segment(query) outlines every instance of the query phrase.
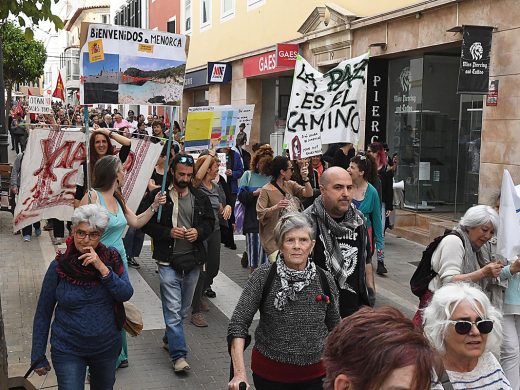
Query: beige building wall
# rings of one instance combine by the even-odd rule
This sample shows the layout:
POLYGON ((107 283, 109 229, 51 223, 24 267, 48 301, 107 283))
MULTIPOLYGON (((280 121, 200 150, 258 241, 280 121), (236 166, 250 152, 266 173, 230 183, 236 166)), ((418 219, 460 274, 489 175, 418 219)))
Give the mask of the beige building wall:
POLYGON ((473 25, 494 26, 491 57, 490 80, 499 80, 499 98, 497 107, 487 107, 484 103, 481 151, 479 193, 479 203, 493 204, 500 189, 503 169, 509 169, 515 183, 520 185, 520 150, 517 146, 520 132, 520 63, 520 3, 516 0, 466 0, 461 2, 451 1, 437 1, 438 4, 447 3, 438 8, 432 9, 408 9, 407 13, 395 14, 396 19, 365 18, 352 23, 353 40, 352 49, 353 56, 366 52, 371 43, 387 42, 386 50, 376 47, 371 48, 371 56, 399 56, 410 55, 415 51, 423 51, 442 46, 461 46, 462 33, 446 32, 456 25, 473 25))
MULTIPOLYGON (((217 0, 212 0, 210 26, 201 28, 201 14, 200 1, 192 1, 191 18, 192 16, 191 40, 187 66, 188 70, 203 66, 209 61, 218 61, 242 56, 246 53, 251 53, 272 46, 277 43, 300 39, 302 35, 297 31, 309 15, 316 7, 325 5, 327 1, 305 0, 262 0, 252 7, 247 6, 248 0, 235 0, 235 10, 234 15, 225 19, 221 19, 221 2, 217 0)), ((348 0, 332 0, 333 3, 359 16, 368 16, 413 4, 418 0, 386 0, 370 1, 348 0)), ((185 16, 184 0, 181 4, 181 13, 185 16)))

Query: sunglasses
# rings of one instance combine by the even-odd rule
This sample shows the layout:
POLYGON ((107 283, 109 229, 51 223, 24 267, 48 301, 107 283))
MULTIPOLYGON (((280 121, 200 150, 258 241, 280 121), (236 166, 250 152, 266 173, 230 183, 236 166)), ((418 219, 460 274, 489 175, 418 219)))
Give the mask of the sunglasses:
POLYGON ((194 160, 192 156, 188 155, 184 156, 180 156, 179 160, 178 161, 179 163, 188 165, 192 165, 194 164, 194 160))
POLYGON ((475 322, 463 320, 453 321, 448 319, 448 322, 454 324, 455 331, 459 334, 462 335, 468 334, 471 330, 472 326, 475 325, 481 334, 489 334, 493 329, 493 320, 480 320, 475 322))

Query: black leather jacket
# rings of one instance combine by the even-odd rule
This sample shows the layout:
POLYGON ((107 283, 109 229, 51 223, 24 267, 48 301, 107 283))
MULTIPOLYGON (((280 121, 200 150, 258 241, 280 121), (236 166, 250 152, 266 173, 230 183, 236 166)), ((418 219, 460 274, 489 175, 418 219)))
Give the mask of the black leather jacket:
MULTIPOLYGON (((157 222, 157 215, 154 215, 146 225, 141 229, 147 234, 151 236, 153 240, 153 253, 152 258, 161 262, 170 262, 170 256, 173 251, 175 239, 171 237, 170 233, 172 228, 173 201, 167 191, 166 200, 166 204, 163 205, 160 222, 157 222)), ((193 214, 193 226, 198 232, 198 237, 194 244, 197 249, 197 259, 200 264, 205 263, 207 258, 205 248, 203 243, 209 236, 213 232, 215 223, 214 214, 209 198, 203 195, 199 190, 190 187, 190 191, 195 197, 193 214)), ((156 194, 160 191, 160 187, 150 193, 142 202, 141 207, 145 210, 152 204, 156 194)))

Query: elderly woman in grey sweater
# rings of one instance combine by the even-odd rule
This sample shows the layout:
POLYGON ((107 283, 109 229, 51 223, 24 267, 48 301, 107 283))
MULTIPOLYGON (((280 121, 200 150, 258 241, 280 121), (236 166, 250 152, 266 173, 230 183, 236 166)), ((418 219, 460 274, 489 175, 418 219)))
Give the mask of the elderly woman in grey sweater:
POLYGON ((298 389, 307 390, 322 389, 322 380, 325 373, 321 358, 326 336, 340 321, 338 305, 338 292, 332 276, 315 265, 309 258, 315 243, 309 221, 301 213, 290 213, 281 217, 274 231, 276 242, 280 250, 276 263, 263 265, 253 272, 245 287, 233 314, 228 329, 228 339, 230 343, 232 363, 234 368, 233 377, 228 386, 229 389, 238 389, 241 382, 248 383, 244 361, 244 351, 248 337, 248 331, 256 311, 260 310, 260 320, 255 333, 255 344, 253 348, 251 368, 256 389, 298 389))

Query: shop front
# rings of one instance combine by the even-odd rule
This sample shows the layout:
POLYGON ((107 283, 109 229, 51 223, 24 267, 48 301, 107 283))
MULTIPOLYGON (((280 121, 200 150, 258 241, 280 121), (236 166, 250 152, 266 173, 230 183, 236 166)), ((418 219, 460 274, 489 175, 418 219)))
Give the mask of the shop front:
POLYGON ((207 80, 207 68, 202 69, 186 73, 185 77, 183 95, 181 114, 183 119, 186 118, 189 107, 200 106, 207 106, 209 103, 209 86, 207 80))

